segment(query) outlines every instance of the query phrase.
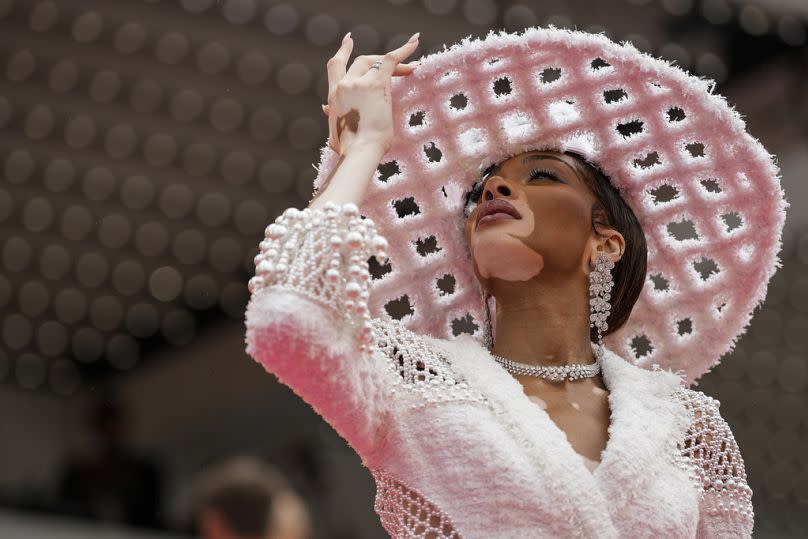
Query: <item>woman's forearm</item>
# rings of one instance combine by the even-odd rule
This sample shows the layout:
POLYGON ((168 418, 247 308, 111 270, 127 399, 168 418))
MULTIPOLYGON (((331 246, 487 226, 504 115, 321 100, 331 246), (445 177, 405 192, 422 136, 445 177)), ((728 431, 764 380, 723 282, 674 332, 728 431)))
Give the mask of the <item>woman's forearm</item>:
POLYGON ((310 209, 320 208, 328 201, 341 204, 350 202, 359 205, 375 172, 384 153, 384 148, 379 144, 372 142, 364 142, 356 141, 343 155, 331 175, 325 179, 317 195, 309 204, 310 209))

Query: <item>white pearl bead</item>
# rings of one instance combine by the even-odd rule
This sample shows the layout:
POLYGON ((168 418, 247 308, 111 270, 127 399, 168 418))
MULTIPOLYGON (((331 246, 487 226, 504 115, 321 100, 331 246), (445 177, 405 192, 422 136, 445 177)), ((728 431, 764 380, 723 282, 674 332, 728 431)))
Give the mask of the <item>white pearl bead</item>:
POLYGON ((272 263, 266 260, 262 260, 256 267, 256 271, 259 273, 268 273, 272 271, 273 267, 272 263))
POLYGON ((326 271, 326 277, 328 281, 332 282, 336 282, 338 281, 340 276, 340 272, 336 269, 332 268, 326 271))
POLYGON ((380 236, 376 236, 372 242, 372 247, 374 251, 384 251, 388 246, 388 242, 384 237, 380 236))
POLYGON ((343 241, 341 237, 337 235, 332 235, 329 240, 329 243, 332 248, 338 248, 342 245, 343 241))
POLYGON ((352 281, 346 284, 345 290, 346 296, 353 299, 358 298, 361 291, 361 287, 359 283, 352 281))
POLYGON ((344 203, 341 209, 342 214, 348 217, 353 217, 358 216, 359 213, 356 204, 348 202, 350 203, 344 203))
POLYGON ((357 249, 361 247, 362 243, 362 238, 361 234, 355 231, 352 231, 347 234, 346 238, 346 242, 349 248, 353 249, 357 249))
POLYGON ((349 266, 348 271, 349 275, 353 277, 356 277, 360 275, 362 271, 361 267, 355 264, 353 264, 349 266))

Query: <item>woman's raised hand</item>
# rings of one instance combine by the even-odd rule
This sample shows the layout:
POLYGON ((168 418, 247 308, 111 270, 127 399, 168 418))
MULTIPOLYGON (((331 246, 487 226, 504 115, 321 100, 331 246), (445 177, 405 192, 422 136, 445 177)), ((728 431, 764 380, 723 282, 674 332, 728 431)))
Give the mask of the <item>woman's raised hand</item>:
POLYGON ((345 155, 356 143, 379 145, 383 154, 391 147, 393 138, 391 83, 392 76, 406 76, 413 72, 415 65, 401 63, 414 52, 418 45, 418 32, 402 46, 383 55, 358 56, 347 70, 347 63, 354 45, 349 32, 345 37, 339 49, 327 64, 329 87, 328 104, 322 107, 329 120, 329 146, 340 155, 345 155))

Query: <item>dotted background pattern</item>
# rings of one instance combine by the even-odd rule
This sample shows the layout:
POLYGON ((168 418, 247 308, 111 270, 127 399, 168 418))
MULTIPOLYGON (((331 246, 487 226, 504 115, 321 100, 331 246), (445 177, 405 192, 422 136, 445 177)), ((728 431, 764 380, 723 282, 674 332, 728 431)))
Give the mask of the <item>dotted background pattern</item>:
MULTIPOLYGON (((466 330, 482 341, 484 333, 482 301, 462 231, 464 195, 488 165, 530 149, 568 149, 577 151, 604 171, 636 214, 648 241, 648 280, 627 324, 606 339, 607 346, 647 368, 654 364, 678 372, 691 384, 720 360, 747 326, 753 309, 764 299, 768 282, 779 263, 777 258, 786 205, 774 160, 746 131, 744 123, 722 97, 711 93, 711 83, 626 45, 617 45, 603 36, 557 29, 531 28, 523 35, 491 33, 485 40, 464 40, 464 44, 424 58, 415 75, 394 84, 393 97, 397 136, 363 202, 362 212, 375 220, 390 243, 390 266, 373 284, 370 306, 376 316, 401 316, 410 329, 445 338, 466 330), (451 293, 438 282, 453 279, 451 293)), ((317 183, 332 171, 336 153, 325 146, 317 183)))

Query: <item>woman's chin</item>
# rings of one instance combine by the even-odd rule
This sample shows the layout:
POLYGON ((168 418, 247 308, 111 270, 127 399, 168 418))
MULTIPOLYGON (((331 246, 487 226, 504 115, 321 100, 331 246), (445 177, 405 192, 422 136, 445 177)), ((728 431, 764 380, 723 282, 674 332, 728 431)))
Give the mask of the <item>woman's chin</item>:
POLYGON ((481 234, 475 237, 473 243, 473 256, 480 277, 488 279, 495 278, 511 281, 526 281, 538 275, 543 267, 543 257, 520 240, 508 234, 481 234))

